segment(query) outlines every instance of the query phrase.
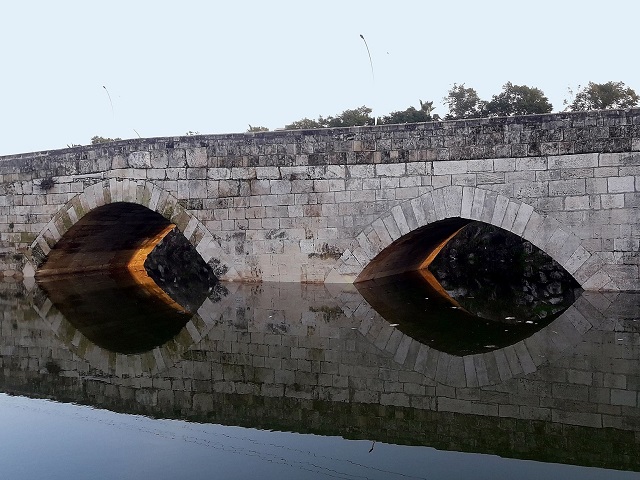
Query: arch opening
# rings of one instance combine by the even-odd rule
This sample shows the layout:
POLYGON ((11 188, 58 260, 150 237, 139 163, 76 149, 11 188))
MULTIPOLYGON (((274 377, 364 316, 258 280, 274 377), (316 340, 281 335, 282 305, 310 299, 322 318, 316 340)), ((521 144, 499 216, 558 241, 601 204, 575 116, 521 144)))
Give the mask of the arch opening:
POLYGON ((397 239, 376 256, 362 271, 356 279, 355 283, 382 278, 425 269, 447 243, 452 238, 464 227, 473 221, 457 217, 434 222, 419 228, 397 239))
POLYGON ((527 338, 551 323, 576 300, 580 291, 579 285, 567 271, 550 257, 527 241, 505 230, 485 223, 453 218, 419 228, 392 243, 365 268, 356 286, 367 301, 379 314, 403 333, 426 345, 451 355, 462 356, 487 352, 512 345, 527 338))
POLYGON ((213 271, 175 225, 158 213, 138 204, 125 202, 113 202, 99 207, 89 212, 67 230, 51 250, 36 273, 36 280, 49 299, 71 324, 94 344, 113 352, 128 354, 145 352, 161 345, 179 334, 208 296, 214 295, 221 287, 213 271))
POLYGON ((167 235, 175 225, 161 215, 141 205, 123 202, 117 202, 101 206, 88 213, 72 226, 53 247, 44 262, 36 271, 36 278, 62 274, 75 274, 83 272, 122 270, 132 263, 132 268, 138 269, 155 245, 167 235))

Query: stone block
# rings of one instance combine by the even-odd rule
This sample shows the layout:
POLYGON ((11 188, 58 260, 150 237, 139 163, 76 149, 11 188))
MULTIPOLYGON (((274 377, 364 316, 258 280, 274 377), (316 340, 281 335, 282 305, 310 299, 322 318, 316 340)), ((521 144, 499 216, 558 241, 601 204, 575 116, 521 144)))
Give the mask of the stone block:
POLYGON ((570 180, 549 181, 549 196, 555 196, 581 195, 586 193, 586 184, 584 179, 574 179, 570 180))
POLYGON ((474 186, 477 184, 476 177, 476 173, 469 173, 465 174, 452 174, 451 179, 453 185, 468 186, 474 186))
POLYGON ((571 275, 575 272, 590 258, 591 254, 581 245, 580 245, 563 265, 563 266, 571 275))
POLYGON ((149 151, 136 151, 129 154, 127 160, 127 165, 131 168, 151 168, 151 155, 149 151))
POLYGON ((561 155, 562 156, 549 156, 548 161, 548 169, 573 168, 598 167, 598 153, 591 153, 589 154, 561 155))
POLYGON ((536 175, 534 171, 516 171, 514 172, 506 172, 505 177, 505 183, 530 182, 536 182, 536 175))
POLYGON ((454 160, 450 161, 433 162, 433 175, 446 175, 468 173, 467 161, 461 161, 454 160))
POLYGON ((494 161, 494 168, 495 172, 508 172, 516 170, 516 159, 512 158, 495 158, 494 161))
POLYGON ((553 409, 551 418, 553 422, 557 422, 565 424, 598 428, 602 428, 602 415, 597 413, 589 413, 570 411, 565 411, 557 409, 553 409))
POLYGON ((208 167, 208 161, 206 149, 205 147, 197 147, 195 148, 187 148, 185 151, 186 162, 188 167, 208 167))
POLYGON ((402 164, 379 164, 375 165, 376 176, 383 177, 398 177, 402 176, 406 174, 406 165, 401 163, 402 164))
MULTIPOLYGON (((255 170, 256 178, 260 180, 276 180, 281 179, 280 169, 277 167, 256 167, 255 170)), ((222 168, 218 169, 209 169, 209 178, 221 179, 225 179, 230 178, 230 173, 229 169, 222 168)))
POLYGON ((588 210, 590 207, 590 197, 587 195, 583 195, 581 196, 569 196, 565 197, 565 210, 588 210))
POLYGON ((610 393, 611 393, 611 405, 617 405, 633 407, 638 407, 637 397, 638 399, 638 392, 634 391, 627 390, 623 390, 613 388, 610 393))
POLYGON ((471 212, 473 204, 475 189, 470 187, 464 187, 462 190, 462 195, 460 215, 463 218, 471 218, 471 212))
POLYGON ((473 201, 470 214, 470 218, 477 220, 481 220, 483 211, 485 206, 485 199, 489 192, 485 190, 477 188, 474 193, 473 201))
POLYGON ((503 222, 509 203, 510 203, 508 198, 500 194, 496 199, 495 205, 492 217, 490 223, 496 226, 501 226, 503 222))
POLYGON ((636 165, 640 164, 640 155, 636 153, 628 152, 622 152, 618 153, 603 153, 598 156, 600 157, 599 164, 601 166, 617 166, 636 165))
POLYGON ((494 172, 494 159, 484 159, 482 160, 469 160, 467 163, 467 172, 494 172))
POLYGON ((413 208, 410 202, 403 202, 400 206, 404 215, 404 217, 408 226, 409 231, 412 231, 420 227, 414 214, 413 208))
POLYGON ((520 208, 521 204, 519 203, 510 201, 507 206, 503 220, 500 227, 512 233, 514 223, 518 212, 520 208))
POLYGON ((625 194, 621 193, 616 194, 604 194, 600 195, 601 201, 601 207, 604 209, 625 208, 625 194))
POLYGON ((439 189, 433 191, 426 195, 422 198, 424 207, 424 211, 430 215, 433 219, 433 221, 439 220, 447 217, 447 212, 446 205, 444 201, 444 189, 439 189))
POLYGON ((529 170, 547 170, 547 157, 529 157, 527 158, 520 158, 516 159, 516 171, 529 170))
POLYGON ((497 172, 493 173, 485 172, 477 172, 476 175, 476 183, 479 185, 483 184, 504 183, 505 179, 505 175, 504 172, 497 172))
POLYGON ((545 182, 518 181, 513 183, 514 192, 514 196, 519 199, 521 198, 542 197, 548 195, 548 184, 549 183, 545 182))
MULTIPOLYGON (((429 175, 431 170, 431 162, 410 162, 406 164, 406 174, 409 176, 420 176, 429 175)), ((368 176, 373 176, 372 174, 368 176)))
POLYGON ((518 210, 511 230, 514 234, 522 236, 534 210, 532 206, 522 203, 518 210))
POLYGON ((449 187, 445 187, 442 192, 447 217, 456 217, 461 216, 461 209, 463 194, 463 188, 459 186, 453 186, 449 187))
POLYGON ((492 416, 494 417, 499 415, 497 404, 485 404, 477 402, 442 397, 438 397, 438 411, 447 411, 473 415, 492 416))
POLYGON ((609 178, 607 180, 607 191, 610 193, 614 193, 635 192, 635 178, 632 176, 627 176, 623 177, 609 178))
POLYGON ((451 185, 452 183, 451 175, 441 175, 435 176, 435 174, 432 178, 432 186, 436 189, 451 185))
POLYGON ((395 352, 394 357, 394 361, 402 365, 407 357, 411 343, 414 342, 412 338, 408 336, 403 334, 400 342, 395 352))

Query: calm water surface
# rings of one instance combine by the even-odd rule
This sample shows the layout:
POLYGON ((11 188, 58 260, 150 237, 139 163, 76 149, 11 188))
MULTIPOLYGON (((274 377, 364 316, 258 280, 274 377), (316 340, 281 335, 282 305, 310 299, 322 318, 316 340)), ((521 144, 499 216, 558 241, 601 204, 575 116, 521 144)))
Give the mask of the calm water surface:
POLYGON ((326 478, 359 479, 545 478, 588 479, 640 478, 640 295, 577 293, 572 304, 544 314, 490 315, 485 304, 471 295, 440 297, 423 284, 410 297, 385 283, 351 287, 275 284, 249 286, 221 285, 181 307, 149 288, 118 276, 47 281, 29 288, 16 284, 0 284, 2 307, 0 397, 0 463, 5 478, 99 479, 104 478, 326 478))

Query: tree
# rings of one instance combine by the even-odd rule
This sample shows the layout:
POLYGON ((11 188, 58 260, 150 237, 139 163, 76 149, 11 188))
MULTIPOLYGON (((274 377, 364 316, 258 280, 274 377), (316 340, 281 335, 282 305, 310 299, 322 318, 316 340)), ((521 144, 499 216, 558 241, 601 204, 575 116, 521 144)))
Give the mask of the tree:
POLYGON ((503 90, 500 94, 494 95, 490 101, 486 103, 484 110, 485 116, 502 116, 521 115, 549 113, 553 109, 552 105, 542 91, 539 89, 526 86, 513 85, 510 81, 503 86, 503 90))
POLYGON ((442 100, 448 105, 449 113, 444 117, 447 119, 453 119, 476 118, 482 116, 486 102, 481 100, 474 88, 465 88, 464 84, 459 85, 454 83, 453 87, 449 91, 447 96, 442 100))
POLYGON ((330 116, 325 118, 321 116, 317 120, 313 120, 306 118, 299 120, 285 126, 285 129, 312 129, 334 127, 345 127, 367 125, 374 125, 374 119, 370 115, 372 111, 369 107, 363 106, 355 109, 345 110, 341 114, 334 117, 330 116))
POLYGON ((623 82, 616 82, 610 81, 605 83, 600 84, 589 82, 587 86, 578 92, 569 107, 570 111, 578 111, 631 108, 639 104, 640 98, 632 88, 626 87, 623 82))
MULTIPOLYGON (((364 106, 353 109, 344 111, 339 115, 335 117, 328 117, 325 119, 327 127, 344 127, 368 125, 373 125, 375 122, 372 116, 371 118, 372 109, 364 106)), ((320 117, 319 121, 322 122, 323 118, 320 117)))
POLYGON ((108 143, 123 140, 120 138, 110 138, 98 136, 95 136, 91 138, 91 144, 94 145, 108 143))
POLYGON ((427 122, 439 119, 438 115, 431 115, 434 109, 433 102, 424 102, 420 99, 420 109, 418 110, 412 106, 403 111, 398 111, 392 112, 388 115, 382 117, 379 121, 380 124, 395 124, 408 123, 427 122))
POLYGON ((316 129, 325 127, 325 125, 321 125, 318 121, 310 119, 306 117, 302 119, 294 122, 283 127, 287 130, 300 129, 316 129))

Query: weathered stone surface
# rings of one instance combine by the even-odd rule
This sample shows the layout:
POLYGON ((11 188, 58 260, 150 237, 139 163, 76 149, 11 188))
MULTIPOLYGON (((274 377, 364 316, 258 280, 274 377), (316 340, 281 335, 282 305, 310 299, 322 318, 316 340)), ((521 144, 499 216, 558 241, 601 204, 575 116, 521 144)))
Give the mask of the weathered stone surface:
POLYGON ((369 257, 413 229, 457 215, 490 223, 530 239, 562 264, 580 247, 602 259, 601 270, 579 280, 593 288, 640 288, 640 274, 634 248, 640 238, 639 216, 640 166, 637 121, 639 109, 625 111, 564 113, 548 115, 372 127, 130 140, 109 144, 3 157, 0 162, 0 268, 5 275, 36 270, 38 257, 49 251, 77 220, 93 209, 114 202, 138 203, 171 219, 177 202, 202 225, 202 229, 184 235, 193 242, 209 239, 199 248, 227 266, 226 280, 325 281, 330 274, 333 281, 350 281, 359 275, 358 267, 344 265, 340 258, 307 252, 309 239, 320 248, 326 243, 337 252, 351 251, 364 266, 373 259, 369 257), (375 250, 358 250, 358 236, 378 221, 388 230, 375 250), (277 229, 280 239, 265 239, 264 233, 277 229), (564 251, 559 242, 567 240, 572 251, 564 251), (535 150, 530 147, 533 136, 541 140, 535 150), (619 257, 599 255, 616 251, 619 257), (244 247, 236 249, 243 234, 244 247))

